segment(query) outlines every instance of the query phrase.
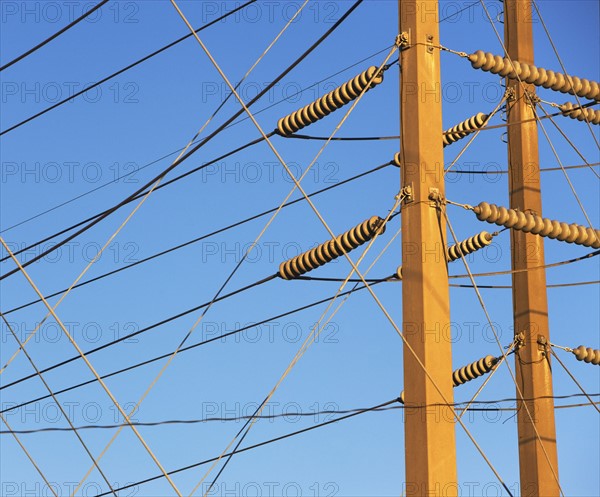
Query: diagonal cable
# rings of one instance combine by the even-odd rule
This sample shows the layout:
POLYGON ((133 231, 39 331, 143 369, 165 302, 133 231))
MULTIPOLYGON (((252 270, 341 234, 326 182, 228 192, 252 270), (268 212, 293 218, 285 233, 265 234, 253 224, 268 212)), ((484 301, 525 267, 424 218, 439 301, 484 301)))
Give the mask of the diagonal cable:
POLYGON ((0 72, 8 68, 32 54, 76 25, 106 4, 110 0, 102 0, 90 9, 86 11, 80 16, 58 31, 24 53, 5 64, 0 67, 0 72))
POLYGON ((59 497, 56 491, 52 485, 41 470, 39 466, 26 448, 20 440, 17 435, 12 429, 4 415, 0 414, 0 419, 2 420, 17 443, 21 448, 38 473, 44 481, 46 485, 51 491, 54 497, 59 497))
POLYGON ((56 397, 56 395, 50 387, 37 367, 29 353, 25 349, 23 344, 20 340, 10 324, 7 320, 4 314, 0 313, 2 319, 22 351, 40 379, 69 425, 73 432, 92 461, 94 465, 104 480, 110 490, 115 497, 117 496, 110 482, 95 459, 93 455, 77 430, 74 426, 70 418, 56 397))
MULTIPOLYGON (((146 450, 157 466, 165 476, 178 496, 183 497, 175 484, 168 475, 165 470, 135 426, 131 424, 131 420, 105 383, 100 377, 95 369, 76 342, 48 302, 44 299, 42 294, 25 269, 12 253, 3 238, 0 236, 0 242, 7 252, 10 254, 20 271, 34 290, 43 301, 45 305, 60 328, 67 338, 75 348, 99 383, 111 400, 126 422, 131 428, 140 442, 146 450)), ((97 457, 96 461, 100 460, 97 457)))
POLYGON ((600 409, 591 399, 590 395, 586 393, 586 392, 582 386, 576 378, 570 371, 554 351, 552 346, 550 346, 550 351, 552 354, 574 382, 580 390, 587 398, 600 414, 600 409))
MULTIPOLYGON (((555 468, 551 464, 549 456, 535 424, 531 413, 516 379, 515 375, 507 359, 507 355, 501 343, 495 327, 493 324, 482 296, 476 283, 464 254, 461 251, 461 259, 469 276, 470 280, 480 304, 492 331, 496 342, 502 354, 502 356, 515 386, 519 397, 531 422, 532 427, 544 454, 546 460, 552 472, 562 495, 565 496, 561 488, 555 468)), ((448 225, 449 230, 455 243, 459 243, 445 208, 441 208, 443 215, 448 225)))
MULTIPOLYGON (((569 74, 566 70, 565 66, 561 57, 560 56, 556 46, 548 29, 535 0, 530 0, 536 12, 549 41, 560 65, 562 70, 565 75, 569 74)), ((591 124, 585 112, 583 115, 588 128, 595 142, 597 147, 600 148, 600 144, 591 126, 591 124)), ((581 101, 578 95, 574 91, 574 96, 579 106, 582 107, 581 101)), ((572 87, 572 81, 571 83, 571 89, 572 87)))
MULTIPOLYGON (((237 111, 215 130, 203 139, 184 155, 164 170, 133 193, 96 218, 82 228, 53 245, 51 248, 43 251, 28 261, 23 263, 24 268, 49 254, 93 227, 121 208, 129 202, 131 198, 142 193, 156 181, 163 178, 206 144, 210 141, 242 114, 244 109, 237 111)), ((253 98, 245 106, 250 107, 255 103, 305 59, 345 21, 364 0, 356 0, 349 9, 345 11, 335 23, 309 47, 253 98)), ((0 281, 19 271, 16 269, 4 274, 0 274, 0 281)))
MULTIPOLYGON (((77 284, 80 280, 98 259, 102 253, 153 192, 159 187, 163 177, 159 177, 152 187, 143 195, 141 200, 117 231, 112 235, 99 252, 64 293, 53 308, 55 310, 77 284)), ((238 83, 236 88, 243 83, 257 65, 258 65, 305 7, 308 1, 306 0, 273 40, 249 69, 238 83)), ((232 94, 229 94, 206 121, 200 129, 181 151, 172 164, 176 164, 193 144, 203 131, 223 107, 232 94)), ((24 345, 31 339, 49 316, 49 312, 40 322, 29 336, 25 339, 24 345)), ((6 368, 16 357, 21 349, 19 348, 0 371, 1 375, 6 368)))
MULTIPOLYGON (((304 354, 308 348, 317 338, 323 330, 347 301, 352 293, 356 290, 358 283, 346 295, 342 301, 329 317, 326 322, 321 325, 321 323, 337 299, 341 294, 346 285, 355 271, 353 268, 338 289, 334 297, 329 303, 313 327, 311 331, 275 385, 257 408, 253 414, 246 422, 214 462, 191 492, 190 497, 194 494, 207 477, 226 454, 239 437, 239 441, 229 455, 227 459, 203 496, 208 495, 217 480, 233 456, 238 450, 241 444, 261 414, 264 408, 296 364, 304 354)), ((362 253, 356 264, 359 265, 376 240, 379 235, 376 233, 362 253)), ((385 247, 378 257, 376 258, 364 274, 366 275, 390 246, 392 242, 401 231, 399 231, 385 247)), ((402 197, 398 196, 394 205, 383 222, 384 227, 391 217, 393 212, 400 204, 402 197)))
MULTIPOLYGON (((426 374, 428 378, 435 386, 444 401, 448 403, 443 394, 412 347, 411 348, 404 336, 381 302, 374 293, 362 276, 348 255, 344 254, 375 300, 380 308, 398 333, 426 374)), ((481 448, 477 443, 461 420, 457 416, 454 410, 451 409, 454 416, 461 425, 469 437, 490 468, 506 490, 510 493, 509 489, 502 479, 481 448)), ((221 74, 221 76, 232 90, 234 89, 216 63, 198 36, 195 37, 207 55, 221 74)), ((238 95, 234 92, 236 97, 259 131, 265 136, 262 129, 238 95)), ((335 237, 329 228, 310 199, 306 200, 329 232, 332 237, 335 237)), ((271 143, 267 138, 267 143, 285 168, 286 164, 271 143)), ((175 1, 170 0, 186 24, 190 27, 189 23, 178 7, 175 1)), ((307 196, 295 177, 291 173, 290 175, 296 186, 303 195, 307 196)), ((354 108, 360 99, 360 95, 354 102, 349 112, 354 108)), ((345 117, 333 133, 334 134, 344 121, 345 117)), ((392 51, 388 57, 387 61, 393 52, 392 51)))

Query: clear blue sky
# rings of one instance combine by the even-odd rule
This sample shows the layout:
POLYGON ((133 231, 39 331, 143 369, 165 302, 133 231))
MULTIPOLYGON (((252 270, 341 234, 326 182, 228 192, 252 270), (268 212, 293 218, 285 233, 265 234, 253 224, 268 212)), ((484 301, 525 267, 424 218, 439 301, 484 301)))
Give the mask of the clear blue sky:
MULTIPOLYGON (((183 147, 227 95, 227 88, 195 40, 190 39, 79 98, 1 137, 0 230, 14 250, 115 204, 164 169, 175 156, 146 165, 183 147), (15 228, 10 227, 131 171, 136 173, 15 228)), ((402 410, 368 414, 233 457, 212 495, 399 496, 404 478, 402 410)), ((210 300, 267 221, 265 217, 74 291, 56 311, 85 351, 210 300)), ((100 11, 42 49, 0 74, 3 130, 188 32, 169 1, 111 1, 100 11)), ((264 142, 151 195, 86 276, 92 278, 280 204, 293 185, 264 142)), ((134 417, 146 422, 250 414, 275 383, 325 308, 320 306, 177 356, 134 417)), ((270 413, 367 407, 395 398, 403 388, 402 341, 365 291, 351 297, 273 396, 270 413)), ((279 118, 319 97, 385 57, 384 52, 336 76, 330 76, 392 44, 397 33, 397 2, 367 1, 322 45, 252 108, 256 111, 278 103, 256 117, 266 132, 274 128, 279 118), (295 97, 296 91, 320 81, 318 85, 295 97)), ((301 2, 262 2, 202 32, 201 37, 231 80, 238 81, 295 12, 301 2)), ((334 294, 337 283, 274 280, 214 306, 189 340, 194 343, 334 294)), ((591 406, 556 410, 560 480, 566 496, 594 496, 600 494, 599 414, 591 406)), ((327 233, 305 202, 283 210, 226 288, 232 291, 276 272, 280 262, 329 238, 327 233)), ((569 74, 599 81, 598 2, 589 1, 539 1, 540 9, 569 74)), ((387 214, 399 189, 398 169, 389 167, 313 199, 333 230, 342 233, 370 216, 387 214)), ((29 2, 1 0, 1 63, 6 63, 78 16, 86 2, 29 2)), ((489 170, 491 175, 448 176, 447 195, 450 200, 474 204, 484 200, 508 206, 507 177, 492 173, 507 167, 502 128, 481 133, 456 165, 464 170, 489 170)), ((312 0, 240 89, 248 101, 338 19, 351 3, 312 0)), ((239 421, 153 427, 139 429, 168 471, 219 454, 242 425, 239 421)), ((443 52, 443 120, 445 129, 476 113, 492 111, 503 92, 497 76, 475 70, 462 58, 443 52)), ((562 345, 599 348, 598 285, 548 289, 552 342, 562 345)), ((131 204, 58 252, 27 269, 45 294, 66 288, 133 209, 131 204)), ((302 184, 310 193, 389 161, 398 150, 397 140, 330 143, 302 184)), ((472 289, 452 288, 453 364, 457 368, 498 350, 472 289)), ((65 496, 91 464, 72 433, 22 434, 22 441, 65 496)), ((516 423, 512 412, 473 413, 466 424, 513 492, 519 479, 516 423)), ((198 317, 197 312, 89 357, 101 375, 174 349, 198 317)), ((339 132, 339 136, 386 136, 398 134, 398 67, 388 70, 384 82, 365 96, 339 132)), ((440 24, 442 44, 455 50, 503 52, 479 4, 440 24)), ((125 429, 100 464, 115 487, 158 474, 158 470, 129 429, 125 429)), ((12 438, 3 433, 1 440, 0 492, 1 496, 52 495, 12 438)), ((457 430, 458 474, 463 495, 507 495, 459 426, 457 430)), ((94 384, 60 396, 76 425, 109 424, 122 421, 101 386, 94 384)), ((562 172, 552 170, 542 174, 544 216, 572 223, 587 224, 562 172)), ((41 369, 74 355, 74 348, 49 319, 26 347, 41 369)), ((260 136, 248 119, 221 134, 178 168, 181 173, 260 136)), ((121 403, 131 408, 164 364, 157 362, 106 381, 121 403)), ((50 398, 6 415, 14 430, 65 426, 50 398)), ((510 290, 490 289, 481 291, 504 346, 512 340, 512 308, 510 290)), ((244 444, 251 444, 330 419, 331 415, 257 422, 244 444)), ((586 168, 569 170, 569 176, 595 228, 600 225, 597 177, 586 168)), ((324 142, 274 139, 273 144, 296 171, 304 171, 324 142)), ((588 162, 599 162, 598 149, 586 125, 558 116, 556 121, 588 162)), ((507 232, 490 249, 470 259, 474 272, 510 270, 507 232)), ((597 258, 547 271, 548 284, 599 280, 597 258)), ((232 9, 238 2, 181 1, 181 8, 196 27, 232 9)), ((3 312, 36 298, 23 276, 16 275, 1 282, 3 312)), ((81 360, 44 376, 55 391, 93 377, 81 360)), ((0 391, 2 408, 47 394, 37 378, 0 391)), ((556 350, 589 394, 600 392, 599 368, 577 362, 572 355, 556 350)), ((38 304, 7 315, 23 340, 46 313, 38 304)), ((537 66, 561 70, 537 17, 533 19, 537 66)), ((481 400, 513 398, 516 390, 504 366, 484 389, 481 400)), ((389 283, 374 288, 396 322, 402 323, 401 285, 389 283)), ((451 209, 450 218, 461 239, 489 228, 461 209, 451 209)), ((546 259, 550 263, 584 255, 589 249, 546 239, 546 259)), ((543 123, 564 166, 583 161, 548 120, 543 123)), ((372 277, 389 276, 401 262, 398 237, 373 268, 372 277)), ((22 353, 1 376, 3 385, 33 372, 22 353)), ((100 452, 115 430, 85 430, 81 433, 95 455, 100 452)), ((167 482, 160 480, 119 495, 172 496, 167 482)), ((554 394, 569 395, 580 391, 555 362, 554 394)), ((173 477, 182 492, 189 493, 206 471, 204 466, 173 477)), ((364 268, 377 256, 400 227, 397 217, 367 255, 364 268)), ((303 132, 324 136, 332 131, 344 113, 338 111, 303 132)), ((345 277, 351 266, 342 260, 314 272, 315 276, 345 277)), ((4 364, 16 349, 15 341, 2 323, 0 360, 4 364)), ((78 495, 93 495, 108 488, 95 470, 78 495)), ((540 162, 545 169, 559 164, 540 131, 540 162)), ((206 130, 210 132, 240 107, 231 99, 206 130)), ((483 381, 478 380, 455 390, 455 401, 467 401, 483 381)), ((472 3, 443 1, 440 8, 443 18, 472 3)), ((545 100, 561 104, 574 98, 542 89, 539 94, 545 100)), ((477 279, 483 285, 509 285, 510 276, 477 279)), ((445 149, 445 161, 449 164, 463 147, 459 143, 445 149)), ((501 3, 487 0, 492 14, 499 14, 501 3)), ((14 268, 10 261, 1 264, 2 273, 14 268)), ((556 404, 587 402, 573 397, 556 404)), ((450 274, 464 273, 457 262, 450 274)))

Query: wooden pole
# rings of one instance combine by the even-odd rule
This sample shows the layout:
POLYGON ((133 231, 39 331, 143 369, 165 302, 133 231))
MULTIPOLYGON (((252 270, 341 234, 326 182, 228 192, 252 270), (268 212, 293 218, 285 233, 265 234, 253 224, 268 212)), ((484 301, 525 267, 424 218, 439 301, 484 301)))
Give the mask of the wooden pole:
MULTIPOLYGON (((518 402, 518 429, 521 496, 560 496, 558 481, 558 468, 550 355, 548 351, 549 331, 545 269, 513 273, 513 303, 515 335, 522 334, 523 345, 516 354, 516 378, 524 398, 544 398, 526 402, 533 421, 522 404, 518 402)), ((510 206, 516 209, 542 214, 537 123, 533 121, 508 126, 508 143, 510 206)), ((508 53, 512 60, 533 64, 534 59, 531 4, 529 0, 505 0, 505 42, 508 53)), ((545 265, 543 238, 511 229, 512 267, 515 271, 545 265)), ((514 91, 514 99, 508 103, 508 125, 536 117, 528 96, 535 95, 535 87, 507 79, 507 87, 514 91)))
MULTIPOLYGON (((402 219, 402 250, 403 284, 402 293, 403 331, 409 343, 449 403, 453 401, 451 343, 443 337, 450 322, 448 276, 445 252, 446 240, 446 225, 435 205, 429 198, 432 192, 444 193, 440 67, 440 51, 435 46, 439 45, 438 0, 399 0, 400 31, 406 42, 400 54, 401 72, 400 100, 401 114, 401 174, 403 191, 410 196, 403 202, 402 219)), ((403 356, 404 360, 406 496, 453 496, 458 494, 456 469, 455 424, 450 409, 441 407, 421 408, 417 407, 445 402, 405 344, 403 356)))

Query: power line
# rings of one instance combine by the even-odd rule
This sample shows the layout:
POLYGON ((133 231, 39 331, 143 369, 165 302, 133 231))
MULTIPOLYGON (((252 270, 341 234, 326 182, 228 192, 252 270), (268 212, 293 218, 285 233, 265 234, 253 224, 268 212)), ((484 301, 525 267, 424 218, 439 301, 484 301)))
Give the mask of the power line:
MULTIPOLYGON (((559 288, 581 286, 600 284, 600 280, 594 280, 592 281, 588 281, 572 282, 557 284, 550 284, 546 285, 546 288, 559 288)), ((512 285, 479 285, 478 283, 477 288, 490 289, 513 289, 512 285)), ((462 284, 450 284, 449 287, 466 288, 474 288, 474 285, 462 284)))
MULTIPOLYGON (((224 339, 228 337, 267 323, 279 319, 286 317, 334 300, 337 297, 334 295, 271 317, 244 327, 220 335, 179 349, 178 354, 185 352, 218 340, 224 339)), ((169 352, 104 375, 102 379, 118 375, 152 363, 171 356, 174 352, 169 352)), ((103 349, 114 345, 120 342, 146 332, 153 328, 180 317, 181 314, 155 325, 135 332, 108 343, 96 349, 92 349, 85 354, 88 355, 103 349)), ((54 392, 57 395, 80 388, 89 384, 94 383, 97 379, 92 379, 54 392)), ((0 414, 15 409, 49 398, 49 396, 43 396, 0 411, 0 414)), ((79 359, 79 356, 75 356, 67 360, 41 370, 42 373, 55 369, 79 359)), ((36 376, 37 375, 29 375, 2 386, 1 385, 0 390, 13 386, 36 376)), ((359 286, 345 292, 340 293, 338 297, 349 295, 356 291, 359 291, 367 287, 359 286)), ((185 312, 185 315, 199 309, 199 308, 195 308, 185 312)), ((207 306, 209 303, 205 303, 200 308, 207 306)), ((372 286, 379 284, 375 282, 370 285, 372 286)), ((226 295, 221 298, 227 298, 226 295)))
MULTIPOLYGON (((67 243, 94 226, 129 202, 131 198, 145 191, 148 187, 164 177, 212 139, 236 119, 246 111, 243 107, 237 111, 214 131, 203 139, 186 153, 142 187, 107 211, 99 217, 95 219, 85 226, 58 242, 52 247, 42 252, 27 262, 22 263, 22 267, 26 267, 56 250, 67 243)), ((248 108, 255 103, 307 57, 346 20, 349 16, 364 0, 356 0, 350 8, 319 38, 274 79, 267 85, 253 98, 244 106, 248 108)), ((18 272, 17 268, 0 275, 0 281, 18 272)))
MULTIPOLYGON (((193 419, 179 419, 148 422, 132 422, 134 426, 149 427, 154 427, 174 425, 191 425, 215 422, 237 422, 249 419, 251 415, 237 416, 209 417, 193 419)), ((349 414, 363 411, 367 408, 351 408, 347 409, 337 409, 314 411, 288 411, 284 413, 270 414, 262 414, 253 416, 257 419, 272 420, 284 418, 303 418, 341 414, 349 414)), ((0 435, 15 434, 30 434, 54 432, 67 432, 75 430, 94 430, 115 429, 126 425, 122 424, 96 425, 83 425, 72 428, 62 427, 49 427, 33 429, 9 430, 0 430, 0 435)), ((469 408, 469 411, 478 412, 492 412, 515 411, 516 407, 485 407, 483 408, 469 408)), ((505 402, 515 402, 519 399, 507 399, 480 401, 473 401, 472 404, 487 405, 495 405, 505 402)), ((394 405, 372 409, 373 412, 381 412, 406 409, 406 405, 394 405)), ((595 394, 574 394, 563 396, 552 396, 552 400, 578 397, 591 397, 600 396, 600 392, 595 394)), ((584 404, 576 404, 556 405, 556 409, 580 407, 598 404, 594 401, 584 404)), ((410 409, 424 409, 434 407, 442 407, 446 405, 437 403, 427 405, 411 406, 410 409)), ((456 402, 451 405, 461 409, 467 402, 456 402)), ((526 402, 549 397, 526 398, 526 402)))
POLYGON ((68 414, 64 409, 64 408, 58 401, 55 394, 37 367, 30 354, 25 350, 24 345, 19 338, 4 316, 2 314, 2 319, 8 328, 13 337, 25 355, 30 364, 57 406, 62 415, 67 421, 69 425, 69 430, 73 432, 89 457, 92 461, 95 467, 115 497, 117 497, 108 478, 100 467, 96 459, 74 425, 68 414))
MULTIPOLYGON (((139 335, 185 316, 195 311, 199 310, 208 306, 210 302, 207 302, 186 310, 141 329, 113 340, 102 345, 85 352, 85 355, 88 356, 128 339, 139 335)), ((272 275, 240 288, 218 298, 216 301, 221 301, 263 284, 277 277, 277 274, 272 275)), ((52 370, 70 363, 81 358, 77 355, 48 367, 41 370, 41 374, 52 370)), ((37 375, 31 374, 0 387, 0 390, 13 386, 26 380, 34 377, 37 375)))
MULTIPOLYGON (((162 183, 154 188, 154 192, 160 190, 165 187, 209 166, 234 154, 257 144, 264 140, 260 137, 232 150, 193 169, 162 183)), ((18 255, 46 242, 51 240, 56 237, 69 232, 75 229, 110 213, 112 208, 109 208, 74 224, 27 246, 14 252, 14 255, 18 255)), ((147 192, 143 191, 125 199, 123 206, 145 196, 147 192)), ((5 256, 0 262, 10 259, 10 256, 5 256)))
MULTIPOLYGON (((398 398, 393 400, 362 410, 328 421, 274 438, 249 446, 243 448, 236 451, 225 454, 227 456, 248 451, 282 440, 319 428, 369 412, 385 407, 398 402, 398 398)), ((169 475, 180 473, 206 464, 218 460, 218 456, 170 471, 169 475)), ((124 490, 132 487, 136 487, 143 484, 163 478, 163 474, 148 478, 132 483, 116 489, 116 491, 124 490)), ((104 497, 109 494, 103 493, 96 497, 104 497)))
MULTIPOLYGON (((114 179, 63 202, 56 205, 19 222, 1 230, 0 233, 6 232, 40 217, 110 185, 116 183, 120 180, 126 178, 175 154, 180 152, 184 149, 178 149, 152 161, 144 165, 133 171, 121 175, 114 179)), ((356 62, 337 71, 310 85, 305 87, 290 95, 258 110, 253 115, 257 115, 295 97, 333 77, 337 76, 362 63, 390 49, 392 46, 388 46, 356 62)), ((249 119, 247 116, 234 122, 224 129, 229 129, 249 119)), ((70 230, 65 231, 51 236, 53 237, 64 233, 70 230)), ((45 240, 36 243, 44 243, 45 240)), ((6 257, 0 260, 1 261, 6 260, 6 257)), ((70 229, 75 229, 73 225, 70 229)), ((233 94, 229 93, 228 97, 233 94)))
POLYGON ((8 63, 0 67, 0 72, 4 70, 30 55, 76 25, 81 21, 89 16, 108 2, 110 0, 103 0, 76 19, 40 43, 14 59, 8 63))
MULTIPOLYGON (((377 405, 367 409, 363 409, 349 414, 302 429, 274 438, 252 445, 240 449, 236 451, 225 454, 227 456, 248 451, 279 441, 289 438, 341 421, 348 419, 367 412, 381 411, 385 408, 400 401, 394 398, 393 400, 377 405)), ((171 475, 179 473, 216 461, 219 457, 214 457, 196 463, 173 470, 167 474, 171 475)), ((122 487, 116 488, 115 491, 120 491, 148 483, 163 478, 163 475, 156 476, 137 481, 122 487)), ((105 497, 108 493, 102 493, 96 497, 105 497)))
MULTIPOLYGON (((270 214, 276 211, 279 207, 275 207, 254 215, 193 239, 174 246, 135 262, 84 281, 72 287, 75 289, 84 286, 142 264, 196 243, 270 214)), ((392 165, 392 162, 381 165, 337 183, 311 193, 307 196, 312 197, 321 194, 361 178, 392 165)), ((10 314, 40 302, 40 298, 26 303, 4 312, 4 316, 10 314)), ((302 197, 283 204, 282 208, 288 207, 304 200, 302 197)), ((44 297, 50 299, 63 293, 68 289, 63 289, 44 297)))
MULTIPOLYGON (((82 90, 56 103, 37 113, 14 125, 0 132, 0 136, 20 127, 25 124, 30 122, 58 107, 84 94, 88 91, 95 88, 121 74, 152 58, 157 55, 189 38, 194 35, 190 33, 170 43, 129 65, 117 71, 95 83, 88 86, 82 90)), ((197 29, 196 32, 199 32, 223 20, 258 0, 250 0, 228 12, 216 19, 197 29)))

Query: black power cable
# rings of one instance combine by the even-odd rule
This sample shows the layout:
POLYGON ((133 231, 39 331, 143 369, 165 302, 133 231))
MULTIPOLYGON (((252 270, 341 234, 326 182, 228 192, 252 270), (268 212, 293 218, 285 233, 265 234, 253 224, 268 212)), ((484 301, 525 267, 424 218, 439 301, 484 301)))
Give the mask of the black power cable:
MULTIPOLYGON (((259 322, 220 335, 179 349, 178 354, 185 352, 218 340, 220 340, 247 330, 267 323, 317 306, 335 299, 335 295, 294 309, 278 315, 270 317, 259 322)), ((187 311, 183 313, 127 335, 118 339, 91 350, 85 353, 86 356, 148 331, 208 305, 203 303, 203 305, 187 311)), ((101 376, 102 379, 118 375, 138 368, 166 358, 173 355, 174 351, 137 363, 133 365, 101 376)), ((95 378, 54 392, 57 395, 80 388, 98 381, 95 378)), ((42 374, 67 364, 81 358, 79 356, 74 356, 69 359, 40 370, 42 374)), ((2 413, 28 405, 49 398, 49 396, 43 396, 0 411, 2 413)), ((37 374, 31 374, 0 387, 0 390, 10 387, 32 378, 37 377, 37 374)), ((366 288, 364 285, 341 293, 337 297, 342 297, 366 288)), ((227 295, 220 298, 223 299, 233 295, 227 295)), ((378 284, 378 281, 369 285, 372 286, 378 284)), ((239 293, 248 287, 236 291, 239 293)))
MULTIPOLYGON (((162 251, 135 262, 86 280, 72 287, 72 290, 84 286, 142 264, 206 239, 265 216, 278 210, 278 206, 216 230, 212 232, 198 237, 162 251)), ((310 198, 356 180, 392 165, 394 162, 389 162, 324 188, 306 195, 310 198)), ((6 311, 2 314, 7 315, 35 304, 41 302, 43 299, 37 299, 6 311)), ((281 209, 303 201, 304 196, 281 205, 281 209)), ((46 300, 62 294, 68 290, 67 288, 61 290, 45 296, 46 300)))
MULTIPOLYGON (((235 416, 209 417, 193 419, 178 419, 149 422, 131 422, 132 426, 149 427, 155 427, 171 425, 189 425, 213 422, 237 422, 246 420, 252 416, 245 415, 243 416, 235 416)), ((78 426, 74 428, 56 426, 32 429, 8 430, 0 430, 0 435, 15 434, 32 434, 50 432, 68 432, 76 430, 95 430, 114 429, 130 425, 121 423, 117 424, 102 425, 98 424, 78 426)), ((263 414, 253 416, 256 419, 272 420, 282 418, 300 418, 331 415, 336 414, 347 414, 364 410, 366 408, 343 409, 314 411, 300 411, 292 412, 288 411, 276 414, 263 414)), ((516 402, 522 400, 516 398, 506 399, 466 402, 454 402, 451 407, 462 409, 468 404, 487 405, 497 405, 502 402, 516 402)), ((561 399, 577 397, 599 397, 600 393, 588 394, 579 393, 570 395, 554 396, 545 396, 523 399, 527 402, 544 398, 561 399)), ((481 408, 469 407, 468 411, 487 412, 514 411, 517 407, 495 407, 481 408)), ((404 404, 373 409, 378 412, 405 409, 404 404)), ((411 406, 411 409, 419 408, 446 407, 445 404, 436 403, 416 406, 411 406)), ((591 404, 569 404, 565 405, 555 405, 555 409, 559 409, 586 406, 591 404)))
MULTIPOLYGON (((127 71, 148 60, 172 47, 193 36, 194 34, 190 33, 178 39, 125 67, 104 78, 99 81, 88 86, 82 90, 69 97, 62 100, 18 123, 7 129, 0 132, 1 136, 21 126, 74 99, 127 71)), ((258 0, 250 0, 245 3, 228 12, 216 19, 202 26, 195 31, 197 33, 223 20, 258 0)))
MULTIPOLYGON (((387 402, 346 415, 296 431, 274 438, 230 452, 223 456, 227 456, 248 451, 282 440, 319 428, 369 412, 379 410, 400 401, 398 399, 394 399, 387 402)), ((212 458, 167 472, 169 476, 189 470, 215 461, 220 457, 214 457, 212 458)), ((119 491, 134 487, 153 481, 164 478, 163 474, 135 482, 122 487, 116 488, 115 491, 119 491)), ((110 493, 101 493, 96 497, 104 497, 110 493)))
MULTIPOLYGON (((205 163, 170 180, 160 184, 153 190, 155 192, 171 184, 184 178, 234 154, 263 141, 264 139, 260 137, 205 163)), ((74 224, 27 246, 14 252, 13 255, 18 255, 35 247, 51 240, 56 237, 69 232, 89 222, 96 220, 102 216, 110 213, 111 209, 109 208, 74 224)), ((144 196, 147 192, 142 192, 127 199, 124 204, 125 205, 139 199, 144 196)), ((0 259, 1 262, 11 259, 10 254, 0 259)), ((271 133, 266 136, 271 137, 275 133, 271 133)))
MULTIPOLYGON (((181 148, 155 159, 133 171, 121 175, 116 178, 87 191, 72 198, 64 201, 17 223, 0 230, 0 233, 4 233, 66 205, 117 182, 165 159, 184 150, 181 148)), ((387 47, 359 60, 356 62, 314 83, 295 92, 288 96, 260 109, 253 114, 255 116, 271 108, 289 100, 322 83, 384 52, 390 49, 392 46, 387 47)), ((228 129, 242 123, 250 118, 246 116, 234 122, 225 129, 228 129)), ((229 93, 227 99, 233 94, 229 93)))
MULTIPOLYGON (((103 214, 72 234, 58 242, 50 248, 42 252, 28 261, 21 265, 25 267, 37 261, 61 247, 94 226, 129 202, 131 198, 143 192, 153 184, 163 178, 218 134, 242 114, 246 111, 242 108, 216 129, 158 175, 132 194, 111 208, 103 214)), ((291 64, 245 105, 248 109, 298 65, 347 19, 350 14, 365 0, 356 0, 350 8, 317 40, 306 50, 291 64)), ((18 267, 0 276, 0 281, 19 271, 18 267)))
POLYGON ((0 72, 4 70, 30 55, 50 42, 68 30, 76 25, 81 21, 89 16, 108 2, 110 0, 103 0, 76 19, 40 43, 4 65, 0 67, 0 72))
MULTIPOLYGON (((234 296, 255 287, 270 281, 279 275, 275 274, 235 290, 212 301, 193 307, 141 329, 94 348, 84 353, 86 357, 128 339, 139 335, 185 316, 196 311, 207 307, 212 302, 221 301, 234 296)), ((42 374, 80 359, 82 355, 77 355, 41 370, 42 374)), ((5 385, 0 386, 0 390, 13 386, 26 380, 38 376, 34 374, 32 374, 14 381, 5 385)))

